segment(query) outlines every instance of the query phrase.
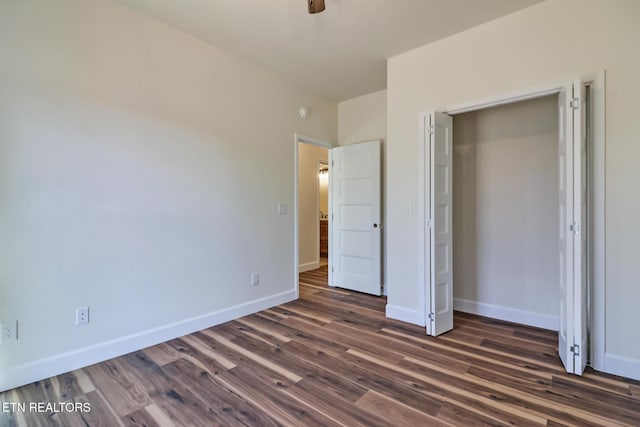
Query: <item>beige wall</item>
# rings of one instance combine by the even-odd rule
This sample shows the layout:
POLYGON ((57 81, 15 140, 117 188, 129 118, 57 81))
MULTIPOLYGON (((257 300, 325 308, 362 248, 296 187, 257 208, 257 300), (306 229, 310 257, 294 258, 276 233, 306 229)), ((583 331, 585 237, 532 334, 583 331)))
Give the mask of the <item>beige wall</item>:
POLYGON ((41 378, 205 327, 210 324, 295 297, 294 256, 294 132, 337 140, 337 104, 291 85, 284 79, 111 1, 59 0, 22 0, 0 2, 0 234, 0 320, 19 319, 20 340, 0 346, 0 389, 41 378), (89 305, 91 324, 75 327, 75 308, 89 305), (310 106, 315 114, 303 121, 297 114, 300 105, 310 106), (260 272, 260 285, 253 287, 250 283, 251 272, 260 272), (277 203, 288 204, 288 214, 278 215, 277 203))
POLYGON ((338 104, 338 137, 339 145, 346 145, 354 143, 380 139, 385 140, 387 132, 387 114, 386 101, 387 91, 383 90, 344 101, 338 104))
POLYGON ((557 95, 453 116, 453 258, 454 308, 558 330, 559 271, 558 252, 559 208, 558 175, 558 116, 557 95))
POLYGON ((418 116, 420 112, 449 108, 532 88, 569 82, 580 75, 606 69, 606 345, 607 369, 629 372, 640 379, 640 340, 633 339, 633 325, 640 324, 640 312, 636 309, 640 296, 640 271, 637 260, 640 249, 640 226, 636 220, 640 215, 640 199, 637 195, 636 183, 640 181, 637 109, 636 105, 640 95, 640 51, 637 47, 640 36, 640 2, 633 0, 551 0, 388 60, 388 109, 387 176, 389 304, 406 314, 424 320, 421 289, 418 283, 418 235, 418 219, 416 215, 406 215, 405 207, 417 201, 417 166, 418 116))
MULTIPOLYGON (((319 259, 319 227, 318 223, 320 206, 319 205, 318 161, 328 161, 328 149, 305 143, 298 143, 299 167, 298 171, 299 211, 299 265, 301 270, 306 270, 312 268, 317 268, 317 263, 319 259)), ((324 212, 328 211, 325 206, 324 212)))

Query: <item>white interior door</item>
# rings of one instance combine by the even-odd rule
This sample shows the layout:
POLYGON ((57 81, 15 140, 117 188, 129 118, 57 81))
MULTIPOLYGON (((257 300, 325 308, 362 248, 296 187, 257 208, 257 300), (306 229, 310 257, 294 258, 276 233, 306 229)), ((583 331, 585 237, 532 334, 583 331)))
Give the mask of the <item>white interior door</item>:
POLYGON ((566 88, 559 96, 560 128, 559 160, 560 164, 560 283, 561 291, 559 345, 559 354, 567 372, 582 375, 587 363, 587 342, 588 338, 587 323, 587 230, 587 180, 586 107, 585 85, 578 80, 571 86, 566 88))
POLYGON ((427 334, 436 336, 453 329, 453 272, 452 265, 453 257, 452 246, 452 171, 453 163, 452 142, 453 120, 451 116, 433 111, 429 117, 430 180, 429 193, 430 219, 429 223, 430 237, 430 282, 428 300, 427 334))
POLYGON ((329 255, 331 259, 330 285, 381 296, 382 291, 381 274, 380 167, 380 140, 330 149, 330 196, 331 200, 330 247, 329 255))

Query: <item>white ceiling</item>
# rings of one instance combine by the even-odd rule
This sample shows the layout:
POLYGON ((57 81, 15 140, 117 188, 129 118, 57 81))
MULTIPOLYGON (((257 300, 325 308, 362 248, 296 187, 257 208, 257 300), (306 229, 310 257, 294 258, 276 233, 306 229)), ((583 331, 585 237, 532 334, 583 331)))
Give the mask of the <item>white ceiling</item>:
POLYGON ((393 56, 535 4, 542 0, 325 0, 326 11, 313 15, 308 15, 306 0, 117 0, 123 4, 176 28, 191 34, 225 50, 271 69, 308 88, 333 100, 340 101, 386 88, 386 58, 393 56))

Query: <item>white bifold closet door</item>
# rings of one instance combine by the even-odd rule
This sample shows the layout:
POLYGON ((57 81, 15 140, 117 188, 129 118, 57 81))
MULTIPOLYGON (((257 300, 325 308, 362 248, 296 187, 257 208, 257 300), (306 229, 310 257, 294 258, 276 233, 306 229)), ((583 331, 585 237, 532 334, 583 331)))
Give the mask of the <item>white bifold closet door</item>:
POLYGON ((330 200, 330 248, 329 285, 380 296, 382 292, 381 271, 381 218, 380 140, 333 148, 329 152, 330 200))
MULTIPOLYGON (((559 206, 560 222, 558 255, 559 253, 561 297, 560 306, 559 353, 567 372, 581 375, 587 363, 587 219, 586 198, 587 184, 586 159, 587 151, 585 82, 578 80, 559 92, 559 206)), ((442 113, 432 112, 425 116, 424 184, 425 198, 425 243, 424 252, 426 292, 426 330, 428 335, 436 336, 453 329, 452 232, 452 117, 442 113)))
POLYGON ((559 345, 559 354, 567 372, 581 375, 586 367, 588 350, 587 311, 588 278, 587 273, 587 174, 586 87, 584 82, 577 80, 560 93, 559 100, 560 123, 559 134, 559 158, 560 172, 559 176, 560 214, 560 283, 561 291, 559 345))
POLYGON ((430 180, 427 190, 429 194, 427 229, 429 251, 426 261, 429 265, 427 276, 431 284, 426 296, 428 313, 427 320, 427 334, 435 336, 453 329, 453 264, 452 213, 453 123, 452 116, 436 112, 431 112, 428 117, 429 124, 427 128, 429 136, 426 149, 430 162, 429 174, 430 180))

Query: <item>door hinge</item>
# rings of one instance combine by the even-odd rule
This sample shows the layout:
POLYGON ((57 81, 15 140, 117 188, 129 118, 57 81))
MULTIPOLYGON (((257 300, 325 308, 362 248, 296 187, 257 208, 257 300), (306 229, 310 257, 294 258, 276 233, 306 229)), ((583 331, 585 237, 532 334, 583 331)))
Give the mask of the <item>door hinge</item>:
POLYGON ((335 164, 334 160, 331 161, 331 166, 333 167, 335 164))
POLYGON ((435 317, 434 314, 435 313, 429 313, 427 317, 427 318, 429 321, 433 321, 435 317))
POLYGON ((334 218, 334 214, 332 212, 331 216, 331 220, 335 219, 334 218))
POLYGON ((433 228, 433 220, 431 219, 427 219, 426 224, 427 222, 427 227, 429 228, 433 228))
POLYGON ((580 354, 580 346, 576 344, 574 344, 574 345, 570 347, 570 351, 576 356, 579 356, 580 354))
POLYGON ((571 107, 574 111, 575 110, 579 109, 579 99, 574 97, 570 101, 570 109, 571 107))
POLYGON ((569 230, 575 234, 577 234, 579 231, 579 227, 577 222, 573 222, 573 223, 569 225, 569 230))
POLYGON ((334 268, 332 265, 331 270, 332 274, 334 272, 334 268))
POLYGON ((427 130, 429 135, 432 135, 434 132, 434 126, 432 125, 428 125, 427 130))

